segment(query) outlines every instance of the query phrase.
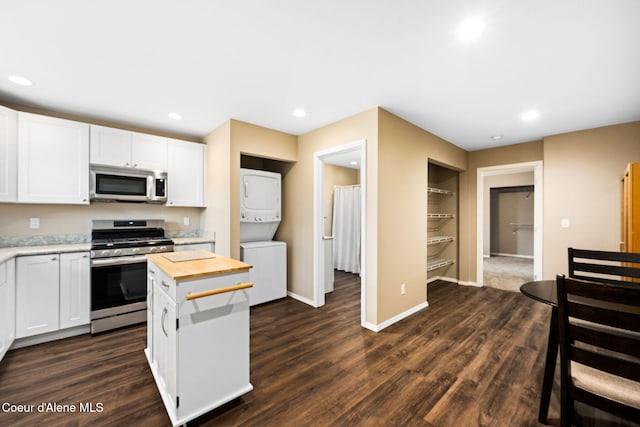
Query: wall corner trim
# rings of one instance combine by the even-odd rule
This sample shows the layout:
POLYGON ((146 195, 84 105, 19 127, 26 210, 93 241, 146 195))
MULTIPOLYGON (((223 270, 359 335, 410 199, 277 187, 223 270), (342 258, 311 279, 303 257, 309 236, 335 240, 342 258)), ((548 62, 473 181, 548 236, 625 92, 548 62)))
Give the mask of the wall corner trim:
POLYGON ((458 284, 460 285, 467 286, 480 287, 480 288, 484 286, 477 283, 478 282, 464 281, 459 281, 458 284))
POLYGON ((371 330, 375 332, 379 332, 387 327, 420 311, 428 307, 429 306, 427 301, 426 301, 412 308, 389 319, 379 324, 375 325, 368 322, 364 322, 361 326, 367 329, 371 330))
POLYGON ((290 291, 288 291, 287 294, 290 297, 301 302, 311 306, 315 308, 318 308, 318 306, 314 304, 313 300, 307 298, 297 294, 290 291))

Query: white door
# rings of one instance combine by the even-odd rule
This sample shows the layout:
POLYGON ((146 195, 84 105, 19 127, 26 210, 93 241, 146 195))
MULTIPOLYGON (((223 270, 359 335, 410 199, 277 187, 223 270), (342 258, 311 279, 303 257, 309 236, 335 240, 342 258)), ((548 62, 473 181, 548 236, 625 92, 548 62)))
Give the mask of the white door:
POLYGON ((29 203, 83 204, 89 204, 89 124, 20 112, 18 116, 18 202, 29 203))
POLYGON ((42 255, 18 257, 16 261, 16 339, 58 330, 59 325, 59 255, 42 255))
POLYGON ((65 253, 60 255, 60 329, 65 328, 89 324, 90 322, 90 265, 89 254, 85 252, 79 253, 65 253))

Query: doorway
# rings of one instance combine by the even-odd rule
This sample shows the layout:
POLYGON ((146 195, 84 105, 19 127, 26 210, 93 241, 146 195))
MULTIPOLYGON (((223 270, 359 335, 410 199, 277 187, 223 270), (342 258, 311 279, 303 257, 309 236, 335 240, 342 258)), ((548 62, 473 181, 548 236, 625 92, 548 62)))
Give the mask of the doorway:
POLYGON ((543 197, 542 180, 543 166, 542 161, 529 162, 491 167, 478 168, 477 183, 477 272, 476 282, 480 286, 484 286, 484 265, 485 255, 490 255, 490 202, 489 180, 500 178, 510 180, 511 176, 530 173, 534 174, 531 185, 533 201, 533 222, 510 221, 508 225, 511 229, 511 233, 522 233, 528 230, 532 233, 533 247, 532 255, 533 261, 533 280, 539 280, 542 276, 542 203, 543 197))
POLYGON ((327 254, 326 245, 325 195, 324 187, 325 179, 325 165, 331 164, 336 165, 348 165, 352 167, 358 167, 360 171, 360 183, 361 189, 360 204, 361 208, 360 235, 360 263, 361 325, 366 327, 366 209, 366 140, 360 140, 314 153, 314 262, 313 287, 314 291, 313 306, 319 307, 325 304, 325 286, 327 270, 333 270, 333 259, 327 254))

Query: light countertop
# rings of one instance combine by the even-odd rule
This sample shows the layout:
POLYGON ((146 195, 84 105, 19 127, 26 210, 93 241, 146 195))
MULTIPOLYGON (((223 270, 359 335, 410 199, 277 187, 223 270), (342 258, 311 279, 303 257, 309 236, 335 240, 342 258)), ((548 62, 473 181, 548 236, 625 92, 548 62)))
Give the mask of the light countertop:
MULTIPOLYGON (((17 256, 42 255, 58 253, 83 252, 91 251, 91 243, 78 243, 76 244, 57 244, 33 246, 21 246, 0 248, 0 263, 4 262, 17 256)), ((215 243, 215 239, 204 237, 186 237, 182 238, 173 238, 175 245, 181 245, 203 243, 215 243)))
POLYGON ((147 255, 148 259, 155 264, 166 273, 175 280, 189 279, 249 270, 252 266, 243 262, 230 258, 203 250, 195 250, 193 251, 173 252, 147 255), (170 254, 180 254, 181 261, 172 261, 164 255, 171 256, 170 254))

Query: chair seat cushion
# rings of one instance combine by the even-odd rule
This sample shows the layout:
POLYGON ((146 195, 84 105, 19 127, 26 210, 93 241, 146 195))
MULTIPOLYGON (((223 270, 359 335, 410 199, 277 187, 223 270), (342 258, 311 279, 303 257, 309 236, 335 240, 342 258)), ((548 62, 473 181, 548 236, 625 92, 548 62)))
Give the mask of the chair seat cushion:
POLYGON ((607 373, 575 362, 571 362, 571 375, 575 386, 590 392, 633 407, 640 409, 640 382, 635 381, 607 373))

